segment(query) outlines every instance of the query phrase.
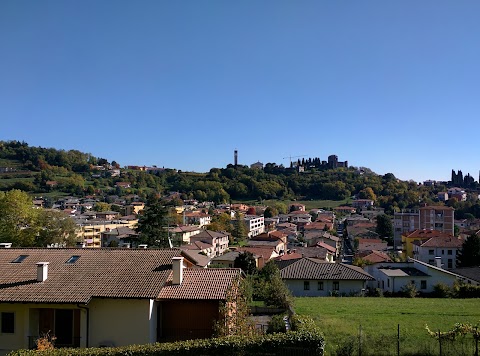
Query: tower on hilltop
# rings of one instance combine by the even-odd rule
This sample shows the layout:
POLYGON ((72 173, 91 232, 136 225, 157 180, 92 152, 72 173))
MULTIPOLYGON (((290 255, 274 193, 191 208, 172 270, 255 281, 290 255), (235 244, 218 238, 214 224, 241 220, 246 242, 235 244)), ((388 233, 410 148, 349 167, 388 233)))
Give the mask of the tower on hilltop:
POLYGON ((237 167, 238 163, 238 151, 236 148, 234 151, 234 166, 237 167))

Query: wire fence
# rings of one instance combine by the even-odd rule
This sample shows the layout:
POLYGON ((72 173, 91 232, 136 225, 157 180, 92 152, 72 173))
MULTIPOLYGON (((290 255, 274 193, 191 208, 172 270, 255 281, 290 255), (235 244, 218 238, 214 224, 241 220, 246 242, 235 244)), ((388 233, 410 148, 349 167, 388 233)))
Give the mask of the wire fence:
POLYGON ((382 331, 371 333, 365 332, 360 325, 356 336, 340 337, 335 340, 326 340, 327 344, 332 343, 329 348, 331 352, 329 354, 337 356, 388 356, 392 355, 403 356, 423 355, 426 356, 457 356, 470 355, 479 356, 479 350, 478 339, 476 339, 470 334, 463 336, 459 336, 452 340, 449 340, 441 337, 437 339, 424 334, 422 335, 411 331, 398 325, 396 330, 382 331))

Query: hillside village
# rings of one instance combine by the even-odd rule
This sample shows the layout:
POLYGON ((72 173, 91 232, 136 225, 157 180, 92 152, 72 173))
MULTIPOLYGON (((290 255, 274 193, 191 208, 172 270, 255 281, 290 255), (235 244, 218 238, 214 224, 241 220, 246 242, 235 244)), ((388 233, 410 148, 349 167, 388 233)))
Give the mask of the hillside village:
MULTIPOLYGON (((135 171, 155 176, 165 173, 165 168, 132 166, 123 168, 109 164, 90 166, 89 179, 116 179, 108 194, 100 194, 100 188, 82 189, 80 194, 63 195, 57 199, 30 191, 30 209, 37 211, 56 211, 75 223, 73 238, 57 238, 44 245, 25 245, 4 232, 11 228, 24 232, 28 229, 19 221, 13 227, 7 226, 4 219, 0 239, 0 307, 1 316, 0 351, 34 347, 39 336, 47 332, 55 333, 57 347, 103 347, 211 337, 215 334, 215 323, 222 319, 221 306, 229 301, 230 292, 241 293, 237 283, 250 275, 242 261, 251 259, 257 272, 274 263, 289 293, 295 297, 399 295, 413 293, 428 296, 436 292, 438 284, 451 288, 456 284, 480 286, 480 263, 466 267, 461 262, 465 241, 480 235, 480 220, 461 206, 462 202, 479 200, 475 180, 461 178, 452 171, 452 182, 425 182, 419 187, 431 197, 413 207, 397 201, 394 208, 380 197, 381 191, 366 187, 334 207, 307 208, 308 202, 282 201, 229 202, 196 199, 184 191, 168 191, 147 197, 133 189, 129 178, 135 171), (158 238, 147 239, 148 228, 157 224, 158 238), (457 219, 455 206, 460 207, 462 219, 457 219)), ((49 164, 35 174, 49 193, 60 184, 58 170, 49 164)), ((325 165, 331 174, 348 169, 348 162, 341 162, 331 155, 325 165)), ((308 174, 308 169, 318 169, 315 158, 311 164, 299 161, 290 165, 295 174, 308 174)), ((28 195, 24 190, 5 191, 2 208, 5 213, 14 203, 6 198, 9 194, 28 195)), ((2 174, 10 176, 20 168, 2 167, 2 174)), ((250 170, 265 170, 264 165, 257 161, 250 170)), ((357 170, 356 176, 370 175, 357 170)), ((235 163, 229 170, 235 172, 235 163)))

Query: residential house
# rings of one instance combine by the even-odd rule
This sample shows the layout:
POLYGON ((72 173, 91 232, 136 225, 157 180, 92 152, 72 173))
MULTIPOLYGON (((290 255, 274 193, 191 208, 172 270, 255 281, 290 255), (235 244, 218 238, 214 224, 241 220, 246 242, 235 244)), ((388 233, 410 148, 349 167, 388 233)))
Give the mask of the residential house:
POLYGON ((463 281, 468 284, 477 285, 475 286, 480 286, 480 267, 478 266, 473 266, 471 267, 458 267, 454 269, 450 270, 450 272, 454 273, 461 276, 466 279, 463 281))
POLYGON ((436 230, 422 230, 418 229, 411 232, 402 235, 402 247, 403 251, 409 258, 414 256, 413 251, 414 253, 413 242, 418 241, 425 242, 432 238, 442 238, 446 239, 454 237, 453 235, 436 230))
POLYGON ((343 214, 352 214, 356 213, 356 208, 348 206, 341 206, 334 208, 334 211, 343 214))
POLYGON ((127 226, 123 226, 125 227, 120 227, 105 231, 101 233, 101 247, 124 247, 126 246, 131 247, 138 247, 138 233, 134 230, 127 226))
POLYGON ((374 201, 369 199, 357 199, 352 201, 352 207, 356 208, 357 209, 365 209, 373 207, 374 203, 374 201))
POLYGON ((211 222, 211 217, 209 214, 200 212, 201 211, 196 211, 192 212, 184 212, 183 217, 183 224, 186 225, 196 225, 200 227, 202 227, 210 224, 211 222))
POLYGON ((265 246, 259 245, 261 246, 247 246, 236 248, 236 251, 241 252, 250 252, 255 256, 256 260, 256 267, 260 269, 270 260, 275 258, 279 256, 279 253, 276 252, 275 249, 269 246, 265 246))
POLYGON ((375 281, 369 281, 369 288, 379 288, 386 292, 396 293, 400 292, 413 283, 418 291, 425 293, 432 293, 436 284, 442 283, 452 287, 456 281, 465 281, 466 279, 459 275, 421 261, 408 258, 408 262, 383 262, 365 266, 365 270, 375 278, 375 281))
POLYGON ((229 244, 229 240, 230 234, 226 232, 219 232, 207 230, 202 230, 201 232, 195 235, 190 237, 190 242, 201 242, 206 243, 212 245, 213 249, 213 257, 221 255, 228 249, 229 244))
POLYGON ((373 280, 373 277, 359 267, 338 263, 331 263, 312 258, 302 258, 297 260, 290 260, 278 262, 281 277, 294 296, 301 297, 309 296, 313 297, 337 295, 357 295, 363 293, 366 287, 366 282, 373 280))
POLYGON ((448 189, 448 198, 453 198, 458 200, 456 201, 466 201, 467 199, 467 195, 464 189, 456 187, 453 187, 448 189))
POLYGON ((362 251, 355 254, 355 258, 360 258, 370 264, 382 262, 392 262, 392 260, 389 255, 382 251, 374 250, 364 250, 366 251, 362 251))
POLYGON ((0 333, 0 352, 33 347, 37 338, 47 332, 56 337, 56 347, 88 347, 121 346, 190 338, 209 337, 213 334, 213 322, 219 318, 219 306, 226 298, 227 290, 236 284, 241 275, 240 269, 213 269, 183 268, 192 263, 183 259, 179 249, 16 249, 0 249, 0 314, 2 329, 0 333))
MULTIPOLYGON (((221 267, 232 268, 234 267, 236 258, 244 251, 236 250, 232 251, 230 251, 220 256, 215 257, 211 260, 211 264, 213 265, 217 265, 221 267)), ((256 267, 258 268, 260 264, 258 260, 262 257, 260 256, 255 254, 256 250, 255 252, 254 250, 253 255, 255 259, 256 267)))
POLYGON ((119 212, 113 211, 104 211, 100 212, 96 212, 96 215, 97 219, 108 220, 110 221, 116 219, 120 216, 119 212))
POLYGON ((169 227, 169 233, 173 242, 178 245, 187 244, 191 242, 191 238, 196 235, 202 232, 203 230, 202 228, 196 225, 180 225, 178 226, 169 227))
POLYGON ((413 258, 435 266, 440 261, 442 269, 453 269, 457 267, 457 256, 462 247, 464 240, 450 235, 440 235, 438 236, 429 238, 428 240, 416 240, 412 242, 413 246, 413 258))
POLYGON ((131 187, 131 183, 129 182, 116 182, 115 185, 116 187, 126 189, 131 187))

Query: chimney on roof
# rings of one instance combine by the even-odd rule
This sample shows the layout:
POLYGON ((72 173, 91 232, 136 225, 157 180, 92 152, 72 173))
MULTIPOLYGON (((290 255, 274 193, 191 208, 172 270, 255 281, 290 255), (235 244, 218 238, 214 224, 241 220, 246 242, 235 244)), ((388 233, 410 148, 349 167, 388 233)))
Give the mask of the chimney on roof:
POLYGON ((172 268, 173 272, 172 279, 172 284, 177 285, 181 285, 183 280, 183 262, 184 258, 182 257, 173 257, 172 260, 172 268))
POLYGON ((48 266, 49 262, 38 262, 37 264, 36 262, 37 268, 37 281, 39 282, 43 282, 47 279, 48 275, 48 266))
POLYGON ((441 257, 435 257, 435 259, 436 267, 441 268, 442 268, 441 257))

